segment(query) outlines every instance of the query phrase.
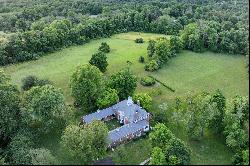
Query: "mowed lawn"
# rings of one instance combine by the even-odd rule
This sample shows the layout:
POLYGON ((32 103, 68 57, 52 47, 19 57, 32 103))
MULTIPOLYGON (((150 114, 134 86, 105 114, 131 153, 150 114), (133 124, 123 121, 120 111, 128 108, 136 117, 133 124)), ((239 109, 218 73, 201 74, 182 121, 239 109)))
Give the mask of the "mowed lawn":
MULTIPOLYGON (((230 98, 238 94, 244 96, 248 96, 248 86, 249 84, 247 70, 245 67, 245 57, 243 56, 220 54, 210 52, 200 53, 196 53, 189 51, 183 51, 174 58, 159 71, 152 73, 144 71, 144 64, 138 62, 139 55, 146 57, 147 51, 147 42, 140 44, 135 44, 134 39, 141 37, 146 41, 165 35, 150 34, 132 32, 115 35, 109 38, 94 40, 81 46, 73 46, 47 55, 37 60, 10 66, 4 68, 5 72, 11 76, 13 82, 20 87, 22 78, 29 75, 35 75, 41 78, 47 78, 54 82, 55 86, 61 88, 68 104, 72 104, 73 99, 70 94, 69 82, 70 76, 75 69, 77 65, 88 63, 93 53, 96 52, 102 42, 107 42, 111 48, 111 52, 107 54, 109 66, 105 75, 108 76, 129 65, 127 61, 133 62, 129 66, 134 73, 138 76, 138 81, 143 75, 152 75, 177 91, 172 92, 158 84, 153 87, 143 87, 138 82, 137 92, 151 92, 157 90, 163 92, 159 95, 154 97, 154 108, 163 102, 170 103, 177 97, 184 97, 189 94, 195 93, 201 91, 213 91, 220 88, 227 97, 230 98)), ((184 129, 170 124, 168 125, 174 133, 188 144, 192 149, 191 164, 230 164, 232 154, 222 139, 207 132, 203 140, 199 142, 190 142, 185 134, 184 129)), ((151 148, 143 148, 147 139, 142 139, 143 141, 127 144, 125 147, 130 155, 137 157, 130 162, 130 158, 126 163, 131 164, 138 164, 144 160, 149 153, 151 148)), ((46 142, 50 143, 49 149, 52 149, 56 154, 59 140, 53 140, 53 143, 49 140, 44 143, 46 147, 46 142)), ((114 159, 120 164, 119 159, 114 159)))

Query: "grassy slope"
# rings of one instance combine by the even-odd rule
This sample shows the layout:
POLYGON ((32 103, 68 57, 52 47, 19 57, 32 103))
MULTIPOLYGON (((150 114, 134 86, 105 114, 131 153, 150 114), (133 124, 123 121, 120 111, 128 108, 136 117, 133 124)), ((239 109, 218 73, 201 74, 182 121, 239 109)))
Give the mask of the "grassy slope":
MULTIPOLYGON (((87 63, 91 56, 91 54, 97 50, 101 42, 106 41, 110 46, 112 51, 108 55, 108 63, 109 61, 108 71, 104 74, 109 75, 117 71, 126 66, 128 60, 132 62, 131 69, 136 75, 140 77, 144 75, 151 74, 175 89, 175 94, 158 85, 150 88, 145 88, 138 84, 137 92, 148 92, 155 89, 161 90, 163 94, 153 98, 155 105, 164 102, 169 102, 177 96, 185 96, 186 94, 204 90, 211 91, 220 88, 224 93, 229 98, 237 94, 244 95, 248 95, 248 79, 246 71, 244 68, 245 64, 245 58, 241 56, 235 56, 219 54, 208 52, 200 54, 188 51, 184 51, 175 58, 172 59, 170 63, 157 72, 153 73, 148 73, 143 70, 144 65, 138 62, 139 55, 146 55, 146 51, 147 43, 141 44, 135 44, 133 40, 138 37, 142 37, 146 40, 163 35, 147 34, 131 32, 132 33, 115 35, 112 38, 96 40, 81 46, 75 46, 52 53, 38 60, 15 65, 9 66, 4 69, 7 73, 11 75, 13 82, 20 86, 20 82, 22 78, 28 75, 33 74, 43 78, 47 78, 53 81, 57 87, 61 87, 68 103, 71 103, 70 90, 68 86, 70 76, 77 65, 87 63)), ((192 164, 229 164, 231 155, 230 151, 225 147, 224 142, 207 132, 205 138, 200 142, 189 142, 182 128, 170 124, 170 127, 175 134, 186 142, 191 146, 193 151, 192 156, 192 164)), ((136 155, 141 153, 146 155, 136 157, 135 164, 142 162, 150 150, 150 148, 141 148, 143 141, 138 143, 128 144, 126 147, 130 154, 136 155)), ((43 143, 63 158, 63 156, 57 148, 56 140, 48 140, 43 143)))

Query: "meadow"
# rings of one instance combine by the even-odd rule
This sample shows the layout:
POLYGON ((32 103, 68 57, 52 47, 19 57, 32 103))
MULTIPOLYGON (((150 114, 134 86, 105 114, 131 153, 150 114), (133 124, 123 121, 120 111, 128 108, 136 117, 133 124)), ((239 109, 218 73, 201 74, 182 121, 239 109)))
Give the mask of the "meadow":
MULTIPOLYGON (((22 79, 29 75, 35 75, 41 78, 46 78, 52 81, 56 87, 62 88, 67 104, 72 104, 73 100, 70 94, 69 81, 72 73, 77 65, 88 63, 93 53, 96 52, 102 42, 107 42, 111 48, 111 52, 107 54, 109 66, 105 75, 108 76, 129 65, 133 73, 137 75, 139 81, 141 76, 151 75, 165 83, 176 91, 172 92, 158 84, 150 88, 141 86, 138 80, 137 92, 152 92, 157 90, 162 92, 153 98, 154 106, 156 108, 158 104, 171 102, 177 97, 184 97, 187 95, 202 91, 213 91, 220 88, 228 99, 238 94, 244 96, 248 96, 249 84, 247 70, 245 67, 245 56, 240 56, 214 53, 210 52, 196 53, 189 51, 183 51, 174 58, 159 71, 152 73, 144 71, 144 64, 138 62, 139 56, 147 57, 147 42, 140 44, 135 44, 134 39, 141 37, 146 41, 159 37, 168 36, 155 34, 131 32, 127 33, 114 35, 110 38, 107 38, 94 40, 81 46, 74 46, 51 53, 35 61, 31 61, 4 67, 4 71, 11 76, 12 82, 20 88, 22 79), (126 61, 132 62, 130 65, 126 61)), ((184 140, 192 149, 192 156, 191 164, 230 164, 232 153, 226 146, 223 139, 208 132, 206 132, 204 139, 199 142, 195 142, 189 141, 186 135, 184 135, 183 127, 170 125, 171 130, 180 138, 184 140)), ((147 144, 147 139, 142 139, 126 145, 125 147, 129 151, 128 154, 137 156, 135 161, 130 162, 128 157, 127 164, 138 164, 143 161, 150 151, 150 147, 145 147, 147 144), (146 155, 139 155, 141 153, 146 155)), ((44 145, 56 153, 59 139, 56 139, 50 142, 50 135, 45 140, 44 145)), ((119 159, 116 160, 119 164, 119 159)))

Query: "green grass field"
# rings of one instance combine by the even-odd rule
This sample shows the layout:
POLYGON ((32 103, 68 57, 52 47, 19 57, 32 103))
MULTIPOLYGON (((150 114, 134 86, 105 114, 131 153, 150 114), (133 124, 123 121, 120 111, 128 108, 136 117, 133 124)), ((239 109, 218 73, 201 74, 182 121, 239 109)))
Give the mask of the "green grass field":
MULTIPOLYGON (((127 61, 132 62, 131 69, 139 78, 149 74, 164 82, 177 91, 172 92, 157 84, 153 87, 142 87, 138 82, 137 92, 151 92, 156 89, 163 93, 153 98, 154 106, 164 102, 168 103, 178 96, 183 97, 190 93, 202 91, 212 91, 220 88, 229 99, 237 94, 245 96, 248 96, 248 86, 249 84, 247 72, 245 68, 245 57, 222 54, 217 54, 210 52, 200 53, 196 53, 189 51, 184 51, 179 54, 161 69, 157 72, 151 73, 144 71, 144 64, 138 63, 138 58, 142 55, 146 57, 147 49, 147 42, 140 44, 135 44, 134 39, 141 37, 146 41, 163 35, 150 34, 131 32, 129 33, 115 35, 109 38, 95 40, 81 46, 73 46, 47 55, 37 60, 4 67, 5 72, 11 76, 13 82, 20 87, 22 78, 29 75, 35 75, 41 78, 47 78, 54 82, 55 86, 60 87, 63 91, 67 103, 71 104, 73 100, 70 95, 69 82, 70 76, 77 65, 88 63, 91 56, 98 48, 102 42, 107 42, 111 48, 111 52, 107 54, 109 66, 105 75, 109 76, 113 73, 127 66, 127 61)), ((207 132, 205 138, 200 142, 190 142, 187 138, 182 128, 170 124, 171 130, 180 138, 184 140, 192 149, 192 164, 230 164, 230 160, 232 154, 225 144, 222 139, 207 132)), ((125 147, 132 158, 136 156, 129 164, 138 164, 143 161, 150 152, 150 148, 142 148, 146 139, 135 143, 128 143, 125 147), (139 154, 145 154, 140 156, 139 154)), ((51 141, 48 136, 48 140, 45 139, 43 145, 51 149, 56 153, 59 139, 51 141)))

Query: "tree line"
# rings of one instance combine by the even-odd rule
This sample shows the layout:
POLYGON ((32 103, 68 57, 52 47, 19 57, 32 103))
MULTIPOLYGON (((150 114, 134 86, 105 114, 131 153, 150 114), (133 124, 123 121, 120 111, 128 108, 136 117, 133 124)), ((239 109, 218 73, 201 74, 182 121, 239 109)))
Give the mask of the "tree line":
MULTIPOLYGON (((167 2, 151 2, 145 1, 145 6, 143 7, 136 2, 120 3, 114 3, 112 10, 108 7, 104 5, 103 9, 98 12, 100 16, 96 18, 90 18, 83 15, 84 18, 78 21, 65 17, 45 20, 43 19, 36 20, 35 18, 31 17, 34 12, 22 11, 25 19, 23 20, 31 19, 32 25, 26 30, 18 31, 9 37, 6 42, 1 43, 0 48, 0 65, 4 65, 36 59, 48 52, 50 52, 72 45, 85 43, 92 39, 104 37, 108 37, 116 33, 132 31, 161 33, 180 36, 185 49, 200 52, 206 50, 236 54, 241 54, 246 55, 248 52, 248 29, 247 18, 243 12, 245 9, 243 0, 234 5, 231 1, 220 4, 214 2, 199 4, 185 3, 187 2, 177 3, 173 1, 167 2), (218 14, 215 9, 220 10, 222 14, 218 14), (236 9, 242 8, 242 12, 236 9), (212 11, 214 16, 211 16, 212 11)), ((84 4, 77 0, 76 4, 68 2, 73 9, 72 13, 79 13, 80 11, 74 7, 84 4)), ((97 7, 99 2, 90 5, 93 10, 97 7)), ((57 9, 52 9, 48 13, 52 12, 57 9)), ((38 14, 44 13, 36 10, 38 14)))

